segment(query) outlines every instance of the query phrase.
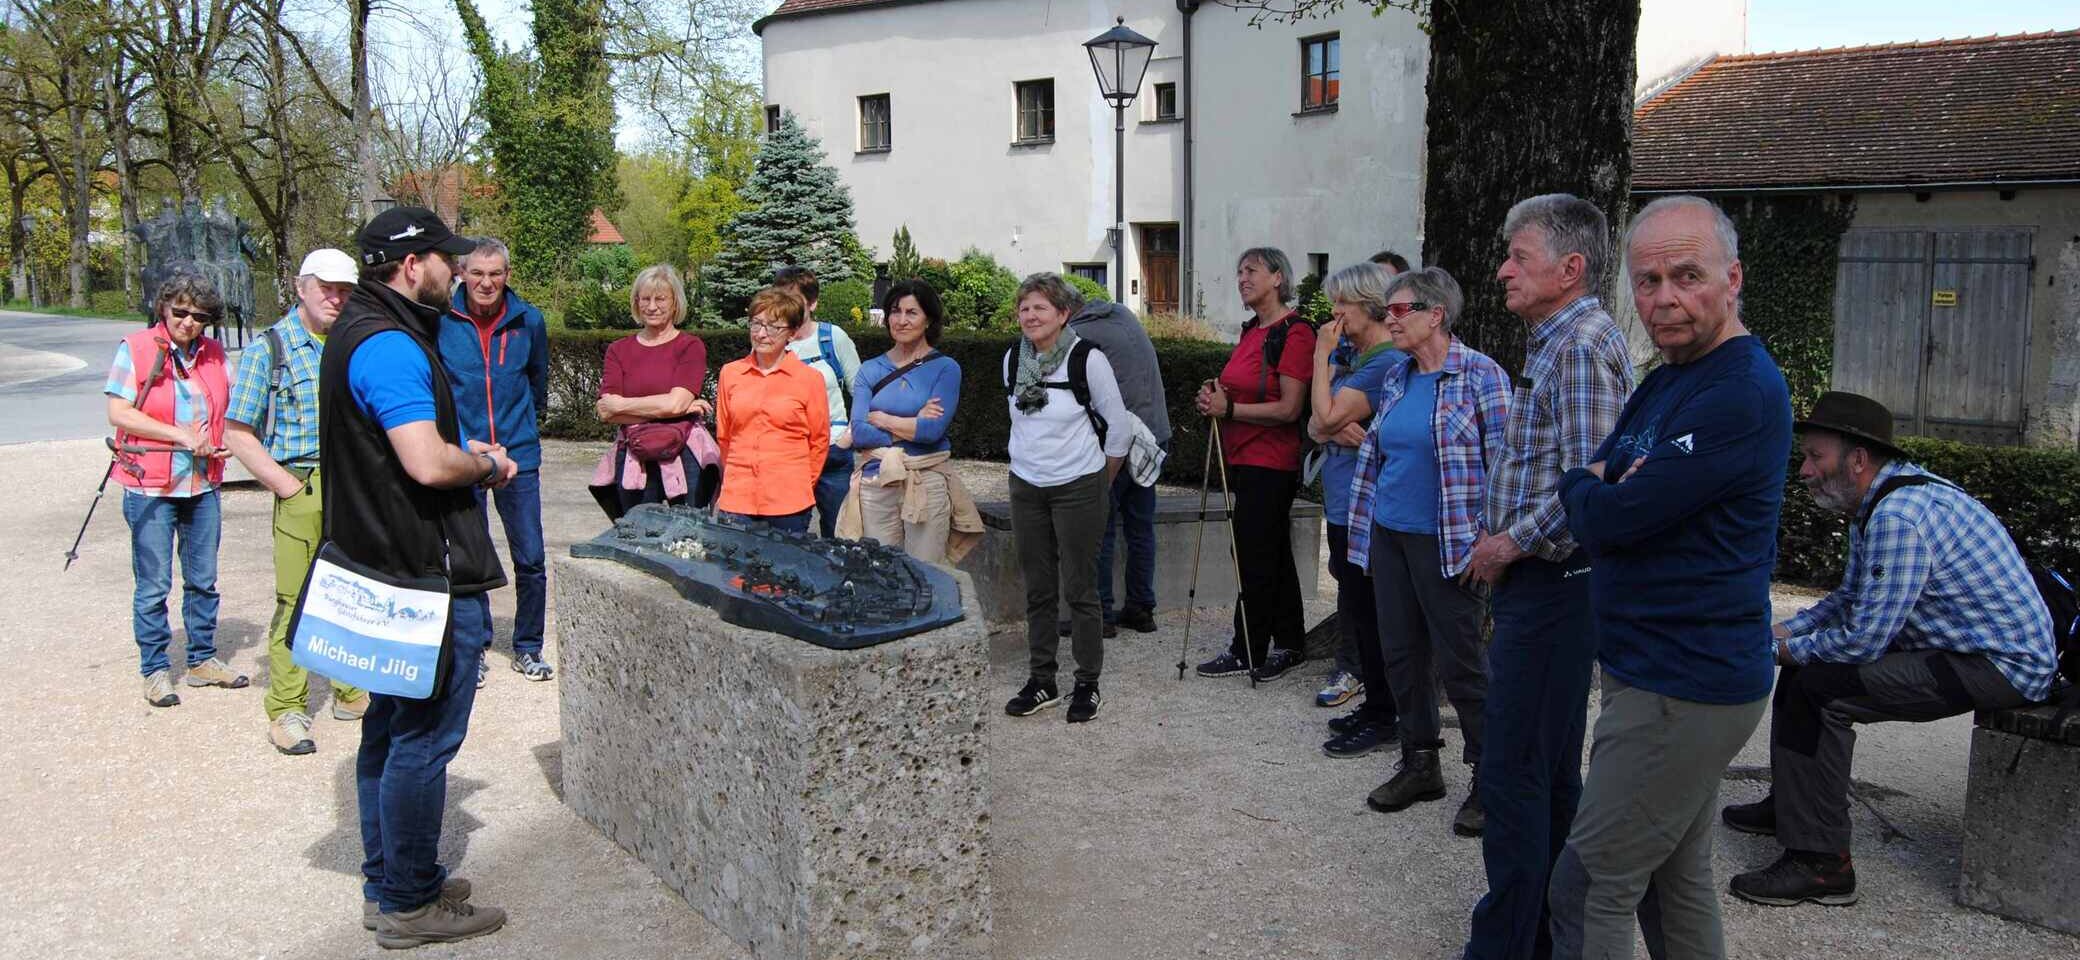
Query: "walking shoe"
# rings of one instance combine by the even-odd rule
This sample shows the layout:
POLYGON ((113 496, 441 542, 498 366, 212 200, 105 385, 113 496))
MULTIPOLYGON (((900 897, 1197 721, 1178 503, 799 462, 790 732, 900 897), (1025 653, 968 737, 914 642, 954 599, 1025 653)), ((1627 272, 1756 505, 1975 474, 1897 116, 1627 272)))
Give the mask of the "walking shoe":
POLYGON ((1070 705, 1067 711, 1067 723, 1080 723, 1090 721, 1098 712, 1101 700, 1099 688, 1096 682, 1079 681, 1074 684, 1070 697, 1070 705))
POLYGON ((1362 709, 1355 709, 1343 715, 1332 718, 1326 722, 1328 729, 1334 734, 1347 734, 1357 730, 1369 722, 1362 709))
POLYGON ((1037 679, 1029 679, 1019 693, 1006 703, 1005 710, 1007 715, 1017 717, 1029 716, 1043 709, 1058 705, 1062 699, 1057 686, 1053 681, 1044 681, 1037 679))
POLYGON ((1777 829, 1773 792, 1755 803, 1728 805, 1722 809, 1722 820, 1727 826, 1740 832, 1775 837, 1777 829))
POLYGON ((1325 685, 1316 695, 1315 700, 1316 706, 1325 708, 1341 706, 1363 691, 1364 687, 1362 680, 1347 671, 1337 669, 1329 676, 1325 685))
POLYGON ((236 673, 219 659, 214 656, 200 663, 190 665, 184 678, 185 685, 196 687, 215 686, 235 689, 247 687, 249 683, 248 677, 236 673))
POLYGON ((1470 781, 1466 797, 1454 817, 1452 829, 1456 835, 1464 837, 1478 837, 1482 835, 1485 825, 1485 810, 1479 798, 1478 777, 1477 767, 1470 781))
POLYGON ((286 755, 306 755, 316 752, 315 742, 308 736, 312 720, 307 714, 292 710, 281 714, 269 725, 269 740, 279 752, 286 755))
POLYGON ((537 653, 523 653, 515 656, 511 663, 512 669, 523 674, 528 680, 538 682, 550 680, 553 676, 553 668, 537 653))
POLYGON ((1794 906, 1807 902, 1831 906, 1847 906, 1859 901, 1853 865, 1848 855, 1788 850, 1769 867, 1735 876, 1728 887, 1734 895, 1754 903, 1773 906, 1794 906))
MULTIPOLYGON (((1103 621, 1101 636, 1106 639, 1111 639, 1117 636, 1117 624, 1111 621, 1103 621)), ((1072 636, 1073 630, 1073 621, 1061 620, 1058 624, 1058 636, 1066 638, 1072 636)))
POLYGON ((1441 772, 1437 750, 1404 750, 1402 760, 1397 763, 1397 772, 1391 779, 1371 792, 1367 799, 1368 806, 1378 812, 1396 812, 1418 802, 1442 799, 1446 794, 1445 783, 1441 772))
POLYGON ((170 670, 162 669, 144 678, 144 699, 153 707, 168 707, 178 705, 180 700, 173 683, 170 670))
MULTIPOLYGON (((460 902, 468 900, 473 892, 469 880, 451 877, 444 881, 438 895, 440 899, 460 902)), ((379 904, 373 900, 363 900, 362 923, 364 929, 374 931, 378 928, 379 904)))
POLYGON ((335 695, 331 708, 332 718, 342 721, 354 721, 362 719, 370 705, 369 693, 362 691, 355 699, 343 700, 335 695))
POLYGON ((1279 678, 1302 662, 1302 656, 1298 652, 1282 649, 1272 649, 1252 673, 1253 679, 1260 683, 1270 682, 1279 678))
POLYGON ((1116 625, 1142 633, 1156 632, 1157 626, 1151 609, 1131 605, 1120 608, 1116 625))
POLYGON ((488 675, 488 660, 480 659, 477 672, 476 689, 483 689, 487 683, 488 675))
POLYGON ((403 949, 431 943, 460 941, 491 933, 500 928, 506 920, 505 912, 499 908, 474 906, 466 901, 438 898, 433 902, 414 910, 378 915, 376 937, 377 944, 386 949, 403 949))
POLYGON ((1224 652, 1211 659, 1198 665, 1195 670, 1199 676, 1213 678, 1240 675, 1250 672, 1248 664, 1231 652, 1224 652))
POLYGON ((1383 748, 1395 742, 1397 731, 1395 725, 1383 725, 1361 721, 1354 729, 1331 738, 1322 745, 1323 753, 1331 758, 1346 759, 1361 757, 1383 748))

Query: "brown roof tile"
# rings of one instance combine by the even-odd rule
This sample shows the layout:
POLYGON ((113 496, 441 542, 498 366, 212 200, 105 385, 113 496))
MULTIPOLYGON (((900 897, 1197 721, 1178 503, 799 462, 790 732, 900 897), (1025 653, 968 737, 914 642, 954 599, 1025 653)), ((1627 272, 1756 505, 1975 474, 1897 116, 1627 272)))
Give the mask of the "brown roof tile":
POLYGON ((1717 58, 1635 110, 1633 189, 1641 191, 1900 185, 2080 180, 2080 30, 2073 31, 1717 58))
POLYGON ((624 237, 600 209, 596 208, 590 213, 591 233, 587 241, 588 244, 598 244, 611 245, 625 243, 624 237))

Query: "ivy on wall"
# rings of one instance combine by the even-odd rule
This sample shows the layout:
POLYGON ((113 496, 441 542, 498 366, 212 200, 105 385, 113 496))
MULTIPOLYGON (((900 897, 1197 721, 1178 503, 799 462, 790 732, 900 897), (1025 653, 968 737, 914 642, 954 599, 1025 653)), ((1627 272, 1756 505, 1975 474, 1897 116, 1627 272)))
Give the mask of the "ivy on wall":
POLYGON ((1854 217, 1854 202, 1821 195, 1734 199, 1724 204, 1738 231, 1744 275, 1742 314, 1747 327, 1763 341, 1785 375, 1795 410, 1803 413, 1830 383, 1834 338, 1834 300, 1840 239, 1854 217))

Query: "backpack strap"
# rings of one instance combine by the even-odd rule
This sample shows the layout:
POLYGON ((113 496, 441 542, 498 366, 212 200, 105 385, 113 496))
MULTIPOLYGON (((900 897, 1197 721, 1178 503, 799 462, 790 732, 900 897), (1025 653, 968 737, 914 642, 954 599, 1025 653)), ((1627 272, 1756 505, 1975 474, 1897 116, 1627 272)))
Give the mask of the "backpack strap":
POLYGON ((831 369, 837 381, 848 408, 851 400, 852 384, 843 369, 835 349, 831 323, 817 321, 817 335, 819 350, 819 359, 831 369))
POLYGON ((257 436, 264 446, 271 443, 276 415, 276 405, 287 375, 288 361, 284 339, 276 327, 270 326, 262 333, 270 350, 271 361, 266 400, 262 414, 262 422, 258 425, 257 436))
POLYGON ((1924 474, 1897 474, 1880 483, 1858 518, 1857 530, 1865 530, 1879 503, 1887 496, 1896 490, 1908 487, 1933 484, 1959 489, 1956 485, 1924 474))
MULTIPOLYGON (((1102 416, 1095 410, 1089 385, 1087 370, 1090 353, 1099 350, 1095 343, 1087 339, 1079 339, 1071 348, 1069 356, 1064 364, 1066 379, 1057 381, 1042 381, 1038 384, 1043 388, 1067 390, 1084 410, 1102 446, 1107 436, 1108 425, 1102 416)), ((1013 396, 1012 359, 1018 349, 1015 345, 1006 353, 1004 361, 1004 383, 1008 396, 1013 396)))

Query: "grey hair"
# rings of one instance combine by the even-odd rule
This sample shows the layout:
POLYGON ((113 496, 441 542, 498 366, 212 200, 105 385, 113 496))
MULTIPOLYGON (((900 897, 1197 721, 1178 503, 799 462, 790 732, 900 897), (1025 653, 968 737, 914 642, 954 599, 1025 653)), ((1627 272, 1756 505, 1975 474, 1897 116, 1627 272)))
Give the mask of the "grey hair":
POLYGON ((1027 276, 1020 284, 1013 299, 1014 310, 1029 294, 1038 293, 1055 308, 1073 315, 1085 305, 1082 295, 1059 274, 1051 272, 1040 272, 1027 276))
POLYGON ((1417 300, 1432 306, 1441 306, 1445 310, 1441 326, 1448 334, 1463 310, 1464 299, 1460 284, 1441 267, 1428 267, 1396 275, 1390 280, 1384 297, 1390 299, 1397 293, 1407 289, 1417 300))
POLYGON ((1290 304, 1295 296, 1292 264, 1287 255, 1279 248, 1266 246, 1247 249, 1237 258, 1236 266, 1238 270, 1247 262, 1254 259, 1266 270, 1279 274, 1281 278, 1278 290, 1280 304, 1290 304))
POLYGON ((645 268, 637 274, 631 285, 631 314, 640 321, 640 299, 646 289, 661 287, 670 294, 673 303, 672 326, 676 327, 683 323, 688 312, 687 301, 683 279, 678 271, 670 264, 660 263, 645 268))
POLYGON ((1388 288, 1397 274, 1379 263, 1367 262, 1337 270, 1322 284, 1322 293, 1333 303, 1349 303, 1363 307, 1371 318, 1377 322, 1387 315, 1388 288))
POLYGON ((468 261, 480 255, 496 255, 504 260, 509 269, 512 263, 509 249, 506 244, 497 238, 487 236, 474 238, 475 248, 463 258, 463 268, 467 269, 468 261))
POLYGON ((1556 260, 1577 253, 1584 259, 1584 286, 1596 290, 1610 261, 1610 239, 1607 217, 1595 204, 1570 194, 1554 193, 1530 197, 1515 204, 1506 215, 1501 231, 1501 237, 1505 244, 1525 227, 1537 227, 1542 234, 1548 250, 1556 260))
POLYGON ((1654 200, 1634 214, 1626 234, 1626 246, 1629 251, 1633 237, 1643 224, 1658 215, 1680 209, 1703 210, 1711 213, 1715 233, 1729 264, 1739 259, 1739 242, 1737 228, 1720 206, 1696 195, 1668 195, 1654 200))
POLYGON ((185 301, 197 310, 214 315, 221 315, 224 305, 223 298, 214 283, 206 276, 191 269, 179 269, 160 284, 153 302, 153 322, 163 319, 160 313, 164 306, 177 301, 185 301))

